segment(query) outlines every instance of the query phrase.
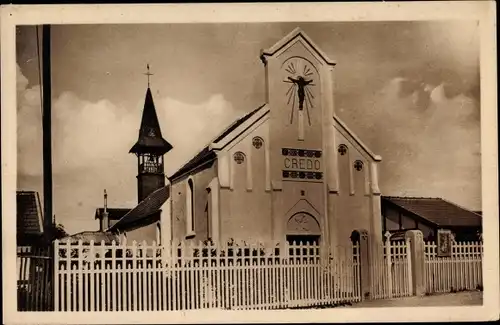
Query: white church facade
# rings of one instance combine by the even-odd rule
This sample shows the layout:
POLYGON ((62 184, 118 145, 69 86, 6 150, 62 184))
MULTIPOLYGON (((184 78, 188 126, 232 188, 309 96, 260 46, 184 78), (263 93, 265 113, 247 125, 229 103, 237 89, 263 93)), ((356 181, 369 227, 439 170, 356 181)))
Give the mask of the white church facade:
POLYGON ((96 219, 100 219, 102 231, 108 231, 136 241, 193 241, 197 243, 210 240, 216 243, 235 241, 270 243, 275 242, 315 242, 333 247, 350 245, 353 230, 369 235, 370 240, 380 243, 382 239, 381 201, 377 170, 381 158, 370 151, 346 126, 335 114, 335 97, 334 84, 335 62, 328 58, 300 29, 296 29, 272 47, 262 52, 260 57, 265 67, 265 104, 253 110, 233 123, 170 177, 164 174, 164 163, 172 146, 162 136, 150 89, 148 88, 138 140, 131 150, 138 157, 138 205, 133 209, 109 209, 105 206, 96 210, 96 219))
POLYGON ((205 148, 169 178, 170 196, 163 207, 161 217, 161 237, 167 240, 186 240, 224 242, 231 240, 253 242, 313 241, 333 246, 348 244, 353 230, 365 230, 373 241, 382 242, 380 199, 377 170, 381 158, 370 151, 335 115, 335 101, 334 84, 335 62, 328 58, 300 29, 296 29, 268 50, 262 51, 261 58, 265 67, 266 96, 264 105, 252 111, 238 120, 207 144, 205 148))

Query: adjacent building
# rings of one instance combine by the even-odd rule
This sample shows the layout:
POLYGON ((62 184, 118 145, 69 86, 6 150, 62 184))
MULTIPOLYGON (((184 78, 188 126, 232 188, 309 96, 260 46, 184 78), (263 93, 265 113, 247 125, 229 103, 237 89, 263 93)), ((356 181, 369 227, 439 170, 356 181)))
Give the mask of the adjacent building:
POLYGON ((476 212, 472 211, 441 198, 407 197, 400 197, 382 196, 382 216, 383 230, 394 234, 394 238, 404 237, 398 235, 403 234, 407 230, 417 229, 422 231, 425 241, 435 241, 438 229, 442 229, 451 230, 454 235, 456 241, 476 241, 481 240, 482 228, 482 216, 476 212))

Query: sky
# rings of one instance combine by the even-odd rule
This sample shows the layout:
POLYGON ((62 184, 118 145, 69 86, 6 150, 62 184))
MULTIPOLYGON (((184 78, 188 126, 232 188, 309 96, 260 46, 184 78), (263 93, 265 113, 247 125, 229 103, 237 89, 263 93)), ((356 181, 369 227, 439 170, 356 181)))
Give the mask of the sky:
MULTIPOLYGON (((109 207, 133 207, 137 203, 136 182, 137 160, 128 150, 136 142, 147 85, 146 63, 152 68, 151 87, 163 135, 175 148, 165 156, 167 175, 171 174, 234 120, 264 103, 264 67, 259 58, 260 50, 270 47, 296 27, 300 27, 327 55, 335 60, 335 112, 382 160, 379 169, 380 187, 383 195, 441 197, 470 209, 481 210, 481 178, 479 76, 479 39, 477 22, 460 20, 433 22, 335 22, 313 23, 186 24, 115 25, 52 25, 53 157, 54 212, 57 222, 63 224, 69 233, 99 229, 94 217, 95 209, 103 204, 103 189, 107 190, 109 207)), ((43 195, 41 112, 36 26, 20 26, 17 31, 18 190, 37 190, 43 195)))

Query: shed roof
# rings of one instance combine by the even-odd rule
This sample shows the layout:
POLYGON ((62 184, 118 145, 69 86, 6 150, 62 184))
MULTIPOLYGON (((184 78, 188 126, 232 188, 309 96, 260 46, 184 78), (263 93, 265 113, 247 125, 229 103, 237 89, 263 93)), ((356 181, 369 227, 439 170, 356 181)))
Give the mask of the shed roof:
POLYGON ((34 191, 16 191, 17 214, 17 233, 18 237, 31 236, 38 236, 43 234, 43 227, 41 205, 39 195, 39 193, 34 191))
MULTIPOLYGON (((129 208, 107 208, 108 216, 109 220, 118 220, 120 219, 132 209, 129 208)), ((97 208, 96 211, 95 215, 95 219, 101 219, 102 216, 104 212, 104 208, 97 208)))
POLYGON ((482 216, 472 211, 441 198, 411 197, 401 197, 383 196, 382 199, 391 203, 430 222, 441 227, 464 227, 469 226, 478 227, 482 225, 482 216))
POLYGON ((121 230, 125 229, 130 226, 151 216, 159 211, 162 206, 170 196, 170 189, 168 185, 154 191, 143 200, 134 208, 127 213, 117 222, 108 229, 108 231, 121 230))
POLYGON ((91 231, 82 231, 84 232, 77 233, 63 238, 58 241, 62 243, 66 243, 77 244, 81 240, 83 244, 89 245, 92 240, 97 244, 101 243, 103 240, 105 244, 112 244, 112 240, 118 243, 119 239, 119 236, 109 232, 91 231))

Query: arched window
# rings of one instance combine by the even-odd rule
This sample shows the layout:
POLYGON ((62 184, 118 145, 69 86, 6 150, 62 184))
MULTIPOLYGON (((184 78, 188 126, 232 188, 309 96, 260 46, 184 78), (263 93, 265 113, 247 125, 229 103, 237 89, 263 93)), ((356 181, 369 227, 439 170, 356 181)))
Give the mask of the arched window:
POLYGON ((211 239, 212 235, 212 221, 211 204, 212 196, 211 189, 209 188, 207 188, 207 201, 205 207, 205 213, 207 225, 207 239, 211 239))
POLYGON ((161 223, 159 222, 157 222, 156 227, 156 241, 157 245, 160 245, 161 243, 161 223))
POLYGON ((194 217, 195 213, 194 206, 194 199, 195 201, 194 194, 194 183, 192 178, 189 178, 187 182, 186 199, 186 228, 187 236, 193 236, 195 232, 195 222, 194 217))

